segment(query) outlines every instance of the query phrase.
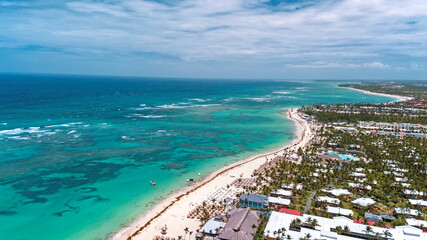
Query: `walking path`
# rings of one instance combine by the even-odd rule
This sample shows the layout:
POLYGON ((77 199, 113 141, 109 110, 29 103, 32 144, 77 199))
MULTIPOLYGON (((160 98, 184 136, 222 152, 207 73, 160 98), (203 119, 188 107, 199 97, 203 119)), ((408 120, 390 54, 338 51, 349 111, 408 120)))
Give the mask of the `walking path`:
POLYGON ((317 191, 315 191, 311 193, 308 199, 307 204, 306 204, 304 213, 307 213, 310 207, 311 203, 311 202, 317 191))

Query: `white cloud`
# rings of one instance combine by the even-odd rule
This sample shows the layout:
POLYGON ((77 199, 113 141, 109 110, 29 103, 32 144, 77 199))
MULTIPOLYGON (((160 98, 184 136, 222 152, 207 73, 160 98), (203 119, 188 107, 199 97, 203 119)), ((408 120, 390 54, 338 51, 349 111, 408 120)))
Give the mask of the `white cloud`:
POLYGON ((381 63, 381 62, 376 61, 374 62, 368 63, 364 63, 363 66, 369 68, 388 69, 392 68, 391 67, 390 65, 381 63))
POLYGON ((197 63, 220 64, 228 62, 259 65, 278 64, 292 68, 365 68, 390 70, 397 69, 399 64, 394 56, 398 56, 398 61, 407 61, 406 66, 410 65, 414 58, 427 59, 427 5, 424 0, 377 0, 373 1, 359 0, 328 0, 320 2, 316 1, 289 4, 283 3, 275 7, 265 5, 266 0, 193 0, 171 1, 165 4, 154 1, 132 0, 102 1, 94 1, 86 0, 40 8, 36 4, 30 3, 33 7, 9 10, 8 15, 0 15, 0 38, 19 46, 34 45, 50 46, 61 49, 86 51, 92 53, 90 58, 96 58, 97 54, 103 59, 105 55, 130 54, 134 52, 155 52, 175 56, 191 64, 197 63))

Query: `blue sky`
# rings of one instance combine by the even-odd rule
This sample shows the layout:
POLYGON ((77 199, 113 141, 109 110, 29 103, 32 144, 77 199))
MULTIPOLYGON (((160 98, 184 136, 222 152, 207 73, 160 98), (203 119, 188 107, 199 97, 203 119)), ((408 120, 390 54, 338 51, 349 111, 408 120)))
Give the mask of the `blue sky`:
POLYGON ((40 0, 22 1, 0 0, 0 72, 117 75, 173 77, 236 78, 277 78, 290 79, 294 78, 325 79, 425 79, 427 75, 427 4, 425 0, 239 0, 80 0, 73 1, 59 0, 40 0))

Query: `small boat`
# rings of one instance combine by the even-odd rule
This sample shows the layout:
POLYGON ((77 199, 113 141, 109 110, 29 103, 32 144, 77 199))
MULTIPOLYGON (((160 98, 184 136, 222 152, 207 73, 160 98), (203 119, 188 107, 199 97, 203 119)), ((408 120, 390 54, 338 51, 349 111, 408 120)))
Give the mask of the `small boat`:
POLYGON ((153 180, 152 180, 149 182, 153 185, 156 185, 156 182, 153 180))
POLYGON ((187 178, 187 182, 194 182, 194 179, 190 179, 192 178, 188 179, 187 178))

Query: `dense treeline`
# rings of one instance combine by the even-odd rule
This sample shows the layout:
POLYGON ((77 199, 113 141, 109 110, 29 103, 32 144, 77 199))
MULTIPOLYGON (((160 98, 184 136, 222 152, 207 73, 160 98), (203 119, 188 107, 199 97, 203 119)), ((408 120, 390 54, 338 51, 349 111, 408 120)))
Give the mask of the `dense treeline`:
POLYGON ((365 121, 388 122, 410 123, 415 124, 427 124, 427 117, 413 117, 403 116, 403 114, 395 115, 376 115, 368 112, 364 113, 356 114, 345 113, 327 112, 315 112, 310 110, 306 110, 305 113, 311 115, 315 116, 316 120, 322 123, 335 122, 341 121, 352 122, 356 123, 359 121, 365 121))
POLYGON ((342 84, 338 86, 345 87, 350 87, 368 91, 389 94, 393 94, 403 96, 413 97, 416 100, 427 99, 427 85, 426 81, 400 81, 392 83, 386 82, 364 82, 357 84, 342 84))

